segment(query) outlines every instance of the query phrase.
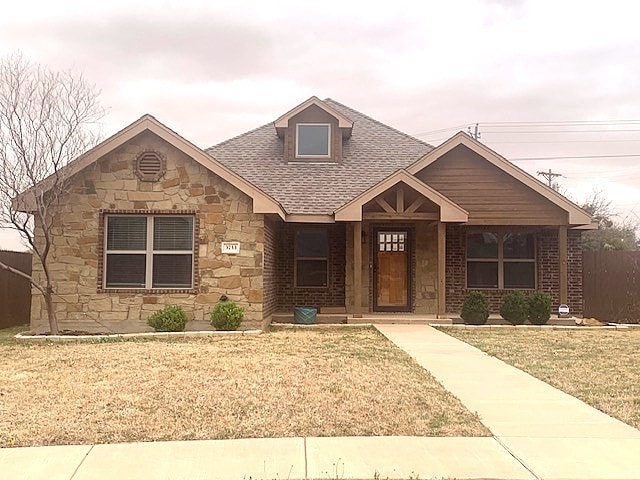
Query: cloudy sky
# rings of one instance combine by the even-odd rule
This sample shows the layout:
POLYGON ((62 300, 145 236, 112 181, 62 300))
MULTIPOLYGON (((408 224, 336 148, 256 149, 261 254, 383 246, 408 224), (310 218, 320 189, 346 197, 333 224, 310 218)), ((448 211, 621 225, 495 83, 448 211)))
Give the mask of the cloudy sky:
MULTIPOLYGON (((564 175, 558 179, 564 191, 576 201, 583 201, 595 187, 603 190, 623 218, 640 219, 640 30, 637 26, 640 4, 634 1, 517 0, 384 2, 280 1, 254 2, 110 0, 106 2, 21 0, 4 4, 0 18, 0 56, 20 50, 29 58, 57 69, 74 69, 101 88, 101 101, 108 110, 103 131, 108 136, 148 112, 202 148, 271 121, 310 96, 330 97, 392 126, 437 145, 457 131, 478 123, 482 141, 532 174, 549 169, 564 175)), ((15 247, 6 237, 0 236, 0 248, 15 247)))

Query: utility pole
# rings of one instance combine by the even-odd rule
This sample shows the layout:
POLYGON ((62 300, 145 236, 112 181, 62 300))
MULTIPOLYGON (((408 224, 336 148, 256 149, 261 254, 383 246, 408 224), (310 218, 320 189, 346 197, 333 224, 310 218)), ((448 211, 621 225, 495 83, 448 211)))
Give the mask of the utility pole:
POLYGON ((476 123, 474 128, 473 131, 471 126, 468 127, 468 134, 476 140, 479 140, 481 136, 481 134, 479 131, 479 125, 480 124, 476 123))
POLYGON ((537 175, 541 175, 542 176, 547 180, 548 184, 548 185, 552 189, 554 184, 553 179, 557 177, 562 177, 563 175, 559 173, 555 173, 550 169, 547 171, 537 171, 537 175))

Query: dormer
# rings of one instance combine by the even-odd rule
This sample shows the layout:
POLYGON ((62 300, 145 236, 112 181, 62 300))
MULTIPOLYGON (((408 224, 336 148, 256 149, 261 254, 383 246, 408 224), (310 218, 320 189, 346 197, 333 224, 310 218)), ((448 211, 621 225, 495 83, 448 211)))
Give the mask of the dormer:
POLYGON ((284 140, 284 156, 286 162, 317 163, 336 163, 342 161, 342 152, 343 140, 351 136, 353 126, 353 122, 328 104, 315 97, 312 97, 276 120, 274 124, 278 136, 284 140))

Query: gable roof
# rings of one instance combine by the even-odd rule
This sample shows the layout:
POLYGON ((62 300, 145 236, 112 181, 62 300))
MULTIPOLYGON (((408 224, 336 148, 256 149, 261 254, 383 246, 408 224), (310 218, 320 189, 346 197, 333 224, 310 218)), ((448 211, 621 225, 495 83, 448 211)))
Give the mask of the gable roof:
MULTIPOLYGON (((275 213, 284 218, 284 212, 281 206, 275 200, 237 173, 222 164, 205 152, 148 114, 146 114, 131 124, 102 142, 68 164, 60 170, 60 174, 68 178, 84 169, 108 153, 145 131, 150 131, 180 150, 209 170, 224 179, 250 197, 253 201, 255 213, 275 213)), ((33 207, 33 188, 23 193, 15 199, 16 204, 27 211, 33 207)), ((38 193, 45 192, 53 187, 53 177, 49 177, 37 185, 38 193)))
POLYGON ((277 119, 274 123, 274 125, 279 134, 282 129, 288 128, 289 119, 311 106, 314 105, 318 107, 337 119, 339 128, 351 129, 353 126, 353 121, 327 103, 326 103, 314 96, 312 96, 307 100, 289 111, 277 119))
POLYGON ((353 135, 343 141, 342 162, 335 164, 306 164, 299 162, 288 165, 284 158, 284 142, 276 134, 273 123, 267 124, 207 149, 208 153, 230 169, 238 173, 280 203, 288 214, 331 215, 340 207, 397 171, 411 165, 433 149, 431 145, 381 123, 359 112, 327 98, 322 102, 353 122, 353 135))
POLYGON ((516 179, 568 213, 569 224, 576 225, 592 225, 592 218, 588 213, 562 195, 557 192, 515 165, 485 145, 474 139, 466 133, 461 131, 425 155, 406 169, 410 174, 414 175, 422 170, 459 145, 463 145, 487 160, 492 164, 516 179))
POLYGON ((386 191, 399 183, 404 183, 440 207, 440 221, 447 222, 466 222, 468 219, 468 212, 446 197, 404 170, 399 170, 361 194, 348 203, 339 208, 335 213, 335 220, 350 221, 358 221, 362 220, 362 207, 367 203, 386 191))

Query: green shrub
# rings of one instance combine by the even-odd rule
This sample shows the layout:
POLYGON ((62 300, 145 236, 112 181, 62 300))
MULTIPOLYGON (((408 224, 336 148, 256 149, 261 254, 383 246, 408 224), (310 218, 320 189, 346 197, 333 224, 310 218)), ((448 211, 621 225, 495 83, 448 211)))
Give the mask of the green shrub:
POLYGON ((181 306, 169 305, 156 312, 149 317, 147 323, 157 331, 160 332, 175 332, 184 330, 187 320, 186 315, 181 306))
POLYGON ((527 298, 522 291, 517 290, 509 293, 503 297, 502 303, 500 309, 500 313, 503 318, 514 325, 522 325, 526 320, 529 313, 529 307, 527 298))
POLYGON ((242 321, 244 313, 242 308, 232 301, 227 300, 220 302, 216 305, 211 313, 211 324, 218 330, 233 331, 238 329, 242 321))
POLYGON ((542 292, 533 292, 528 299, 528 319, 532 324, 541 325, 546 324, 550 317, 551 311, 551 297, 548 293, 542 292))
POLYGON ((462 309, 461 316, 466 324, 477 325, 485 324, 489 315, 489 305, 487 297, 483 292, 473 291, 465 298, 462 309))

